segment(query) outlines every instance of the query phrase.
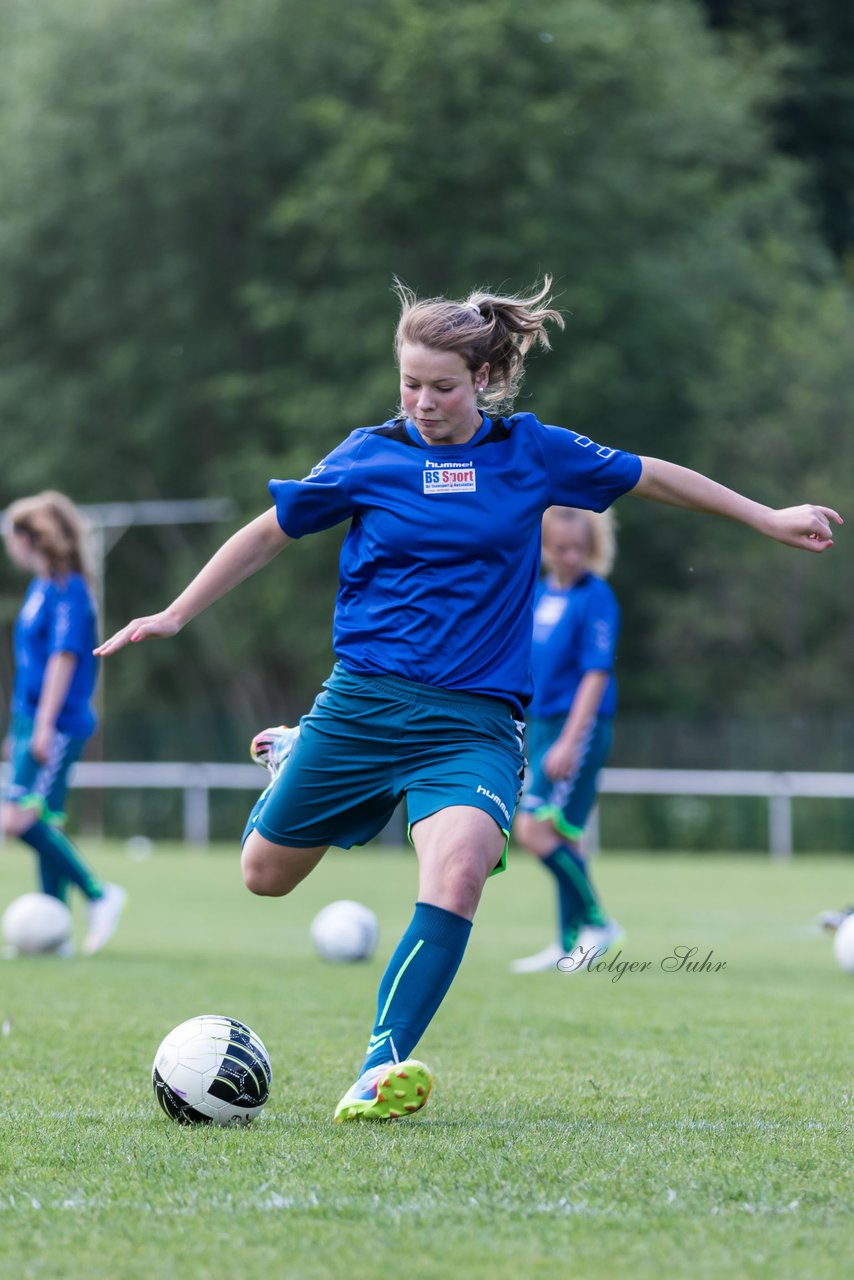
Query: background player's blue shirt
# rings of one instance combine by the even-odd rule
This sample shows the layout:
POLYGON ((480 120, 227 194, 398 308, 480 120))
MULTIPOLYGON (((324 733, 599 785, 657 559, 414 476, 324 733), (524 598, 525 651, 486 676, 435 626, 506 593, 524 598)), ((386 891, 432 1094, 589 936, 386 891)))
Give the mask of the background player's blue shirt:
POLYGON ((531 697, 530 655, 533 599, 538 577, 542 512, 554 503, 601 511, 638 483, 642 464, 636 455, 607 448, 569 430, 544 424, 525 412, 506 419, 484 419, 476 435, 464 445, 438 446, 427 444, 409 419, 356 430, 300 481, 270 481, 280 527, 292 539, 351 520, 342 549, 333 636, 335 651, 344 668, 356 674, 395 674, 420 683, 504 699, 521 708, 531 697))
POLYGON ((614 592, 604 580, 587 572, 570 588, 561 588, 546 580, 540 583, 535 599, 532 653, 534 692, 530 707, 531 715, 546 717, 569 713, 581 678, 590 671, 612 672, 599 709, 599 715, 613 716, 616 710, 617 688, 613 670, 620 624, 620 611, 614 592))
POLYGON ((96 678, 97 664, 92 651, 97 643, 97 633, 95 609, 87 583, 80 574, 72 574, 60 579, 37 577, 31 581, 14 629, 15 678, 12 705, 13 714, 32 717, 37 709, 48 659, 55 653, 67 652, 75 654, 77 663, 65 701, 56 722, 56 728, 74 737, 87 737, 94 731, 96 720, 91 703, 96 678))

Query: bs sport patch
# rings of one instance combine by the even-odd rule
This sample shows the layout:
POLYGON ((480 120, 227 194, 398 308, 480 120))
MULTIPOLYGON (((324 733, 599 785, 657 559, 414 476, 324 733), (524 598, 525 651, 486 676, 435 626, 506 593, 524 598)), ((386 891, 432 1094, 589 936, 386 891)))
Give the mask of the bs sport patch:
POLYGON ((424 494, 476 491, 476 470, 471 462, 434 463, 428 460, 423 475, 423 490, 424 494))

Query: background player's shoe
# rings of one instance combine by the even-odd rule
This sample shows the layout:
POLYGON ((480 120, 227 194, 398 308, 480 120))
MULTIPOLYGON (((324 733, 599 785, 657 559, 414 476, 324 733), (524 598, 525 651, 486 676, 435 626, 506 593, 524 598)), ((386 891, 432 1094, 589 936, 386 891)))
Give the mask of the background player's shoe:
POLYGON ((335 1111, 334 1120, 340 1122, 358 1119, 380 1120, 406 1117, 421 1109, 427 1101, 432 1088, 432 1075, 426 1065, 416 1060, 408 1059, 400 1063, 390 1062, 365 1071, 341 1099, 335 1111))
POLYGON ((564 948, 558 943, 554 943, 539 952, 527 957, 514 960, 510 965, 510 971, 514 973, 528 973, 539 972, 557 969, 558 963, 567 954, 564 948))
POLYGON ((854 906, 849 906, 841 910, 822 911, 817 919, 822 928, 832 933, 836 931, 844 920, 850 915, 854 914, 854 906))
POLYGON ((101 949, 114 934, 127 899, 127 892, 116 884, 105 884, 102 898, 91 901, 88 906, 89 928, 82 946, 83 953, 92 955, 101 949))
POLYGON ((586 925, 580 932, 576 945, 586 953, 594 949, 599 957, 622 941, 625 935, 624 930, 615 920, 610 920, 603 926, 586 925))
POLYGON ((299 728, 280 725, 265 729, 256 734, 250 746, 250 755, 253 761, 267 769, 274 780, 288 756, 299 733, 299 728))

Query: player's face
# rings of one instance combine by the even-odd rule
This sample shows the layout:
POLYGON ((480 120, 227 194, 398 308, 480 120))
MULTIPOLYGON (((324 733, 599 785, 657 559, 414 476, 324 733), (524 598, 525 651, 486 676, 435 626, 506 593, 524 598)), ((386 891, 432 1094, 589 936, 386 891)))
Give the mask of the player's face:
POLYGON ((570 586, 580 579, 586 571, 591 550, 590 535, 584 519, 547 519, 543 523, 542 548, 542 558, 547 569, 562 587, 570 586))
POLYGON ((405 412, 427 443, 437 445, 465 444, 482 425, 476 401, 476 389, 484 386, 488 376, 488 364, 472 374, 459 353, 434 350, 419 344, 403 343, 400 352, 401 403, 405 412))

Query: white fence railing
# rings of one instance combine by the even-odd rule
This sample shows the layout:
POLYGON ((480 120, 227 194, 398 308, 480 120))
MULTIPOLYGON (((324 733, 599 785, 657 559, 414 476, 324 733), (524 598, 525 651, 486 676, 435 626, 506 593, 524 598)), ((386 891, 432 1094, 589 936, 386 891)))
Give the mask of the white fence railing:
MULTIPOLYGON (((792 800, 799 798, 854 799, 854 773, 686 770, 609 768, 602 771, 600 790, 603 794, 740 797, 766 798, 768 809, 768 845, 771 856, 782 860, 793 856, 792 800)), ((85 789, 179 789, 183 794, 183 838, 189 845, 203 846, 209 842, 211 790, 244 790, 259 793, 264 778, 256 765, 216 763, 81 762, 74 770, 72 786, 85 789)), ((405 829, 402 819, 387 828, 387 838, 400 843, 405 829)), ((595 816, 587 831, 589 848, 598 848, 598 825, 595 816)))

